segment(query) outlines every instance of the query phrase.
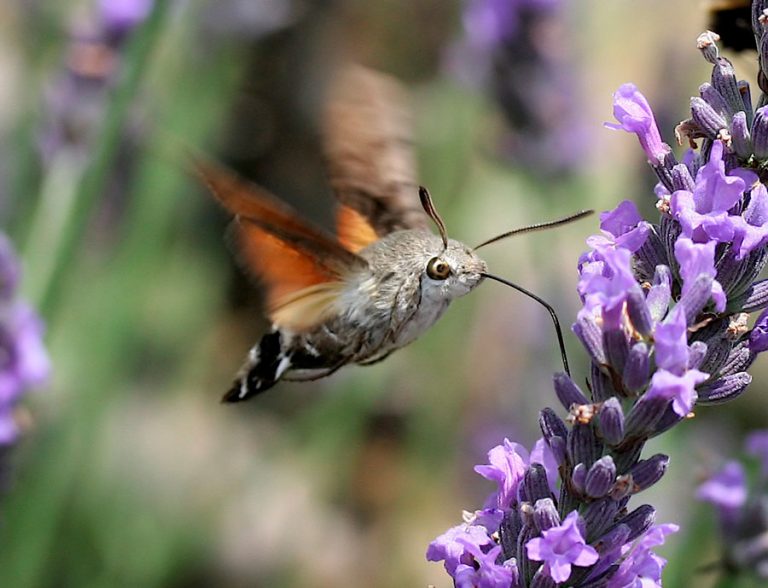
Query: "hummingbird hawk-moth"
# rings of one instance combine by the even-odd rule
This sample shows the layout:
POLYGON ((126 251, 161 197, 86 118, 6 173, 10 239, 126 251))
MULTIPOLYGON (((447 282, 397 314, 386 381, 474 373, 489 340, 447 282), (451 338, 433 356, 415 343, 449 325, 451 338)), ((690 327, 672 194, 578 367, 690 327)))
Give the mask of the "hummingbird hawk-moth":
MULTIPOLYGON (((218 200, 234 217, 234 226, 240 254, 246 269, 262 282, 266 291, 266 311, 273 326, 252 349, 223 402, 243 401, 274 386, 280 380, 312 380, 328 376, 346 364, 371 365, 413 341, 439 319, 452 300, 468 293, 487 277, 502 281, 537 299, 548 308, 555 322, 562 348, 562 336, 553 310, 548 304, 520 287, 487 273, 487 264, 469 246, 450 238, 426 188, 417 186, 408 115, 399 83, 387 76, 358 66, 345 69, 333 86, 324 117, 324 147, 330 183, 338 203, 335 236, 303 220, 296 211, 261 188, 248 183, 223 168, 204 161, 196 162, 197 172, 218 200), (431 221, 438 227, 439 236, 430 231, 431 221)), ((563 224, 592 212, 585 211, 566 218, 513 231, 484 242, 480 247, 515 233, 563 224)))

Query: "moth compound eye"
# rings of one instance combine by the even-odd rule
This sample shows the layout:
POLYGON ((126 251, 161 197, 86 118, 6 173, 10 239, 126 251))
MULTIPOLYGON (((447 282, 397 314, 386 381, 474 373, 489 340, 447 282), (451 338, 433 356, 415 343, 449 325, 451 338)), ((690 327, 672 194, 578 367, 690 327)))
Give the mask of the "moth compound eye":
POLYGON ((438 257, 433 257, 428 263, 426 269, 427 275, 434 280, 446 280, 451 274, 451 269, 448 263, 438 257))

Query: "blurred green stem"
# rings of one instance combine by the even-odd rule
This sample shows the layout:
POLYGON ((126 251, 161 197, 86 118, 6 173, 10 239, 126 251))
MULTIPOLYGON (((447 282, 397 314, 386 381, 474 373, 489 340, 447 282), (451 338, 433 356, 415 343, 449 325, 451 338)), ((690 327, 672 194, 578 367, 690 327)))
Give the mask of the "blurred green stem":
MULTIPOLYGON (((46 227, 48 222, 56 222, 49 218, 54 212, 61 215, 58 234, 47 238, 44 244, 29 243, 27 260, 31 269, 30 273, 41 276, 34 283, 33 299, 48 320, 52 320, 56 312, 71 264, 86 230, 91 213, 103 190, 119 144, 124 121, 137 90, 147 69, 147 63, 158 39, 168 12, 169 0, 156 0, 152 11, 147 20, 134 36, 122 60, 121 74, 111 95, 104 101, 107 105, 103 127, 91 150, 92 156, 78 181, 74 181, 74 194, 63 199, 64 203, 58 203, 55 212, 49 208, 52 195, 41 198, 33 227, 46 227)), ((44 183, 44 190, 57 190, 57 184, 49 178, 44 183)), ((34 229, 30 238, 40 238, 40 234, 34 229)), ((53 168, 51 174, 60 172, 53 168)))

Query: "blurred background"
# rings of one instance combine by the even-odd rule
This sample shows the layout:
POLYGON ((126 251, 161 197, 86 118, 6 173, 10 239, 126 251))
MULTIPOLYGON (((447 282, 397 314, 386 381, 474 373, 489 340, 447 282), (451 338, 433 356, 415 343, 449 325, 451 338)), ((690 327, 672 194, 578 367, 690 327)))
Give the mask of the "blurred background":
MULTIPOLYGON (((7 459, 0 529, 0 587, 448 586, 442 566, 424 561, 428 542, 461 519, 461 510, 479 508, 492 485, 471 471, 504 436, 530 447, 537 437, 537 412, 556 403, 550 375, 561 367, 550 318, 536 303, 491 282, 453 304, 443 319, 417 342, 376 366, 347 368, 328 379, 300 385, 284 384, 249 403, 226 407, 218 402, 249 349, 266 327, 258 288, 240 273, 225 242, 226 216, 182 167, 185 149, 199 149, 273 191, 317 222, 329 226, 333 201, 324 175, 318 130, 326 79, 346 61, 359 62, 398 77, 411 93, 420 181, 429 187, 453 237, 472 244, 506 230, 588 208, 605 210, 630 197, 652 219, 654 178, 634 137, 603 129, 612 112, 612 94, 623 82, 634 81, 650 100, 666 142, 710 70, 694 47, 707 19, 700 1, 432 0, 217 0, 8 0, 0 5, 0 219, 23 260, 22 296, 37 307, 46 324, 52 370, 48 385, 30 394, 16 416, 25 432, 7 459)), ((706 410, 647 449, 673 457, 667 477, 643 497, 660 509, 658 522, 679 522, 685 530, 664 548, 669 564, 665 586, 690 586, 691 572, 718 560, 712 515, 690 501, 693 488, 749 430, 766 422, 766 365, 758 360, 749 392, 731 405, 706 410)), ((598 230, 596 217, 554 231, 518 237, 484 250, 492 270, 547 298, 568 326, 578 310, 576 262, 588 235, 598 230)), ((576 379, 582 382, 588 362, 572 335, 565 333, 576 379)), ((754 53, 733 57, 746 79, 754 81, 754 53)), ((710 576, 700 570, 696 585, 706 586, 710 576)))

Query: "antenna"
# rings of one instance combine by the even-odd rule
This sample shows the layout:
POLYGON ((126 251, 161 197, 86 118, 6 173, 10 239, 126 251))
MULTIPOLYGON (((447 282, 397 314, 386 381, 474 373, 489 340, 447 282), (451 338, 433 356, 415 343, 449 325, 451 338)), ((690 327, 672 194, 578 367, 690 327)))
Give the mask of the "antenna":
POLYGON ((550 314, 554 324, 560 350, 565 373, 570 376, 568 361, 562 332, 558 318, 554 309, 551 305, 541 298, 533 293, 518 285, 495 275, 482 272, 481 276, 494 280, 510 287, 535 300, 547 309, 550 314))
POLYGON ((448 249, 448 241, 446 227, 444 222, 437 211, 432 200, 430 193, 425 187, 421 186, 419 188, 419 195, 422 206, 424 210, 437 226, 445 249, 448 249))
POLYGON ((519 234, 544 230, 567 224, 593 214, 595 210, 583 210, 565 217, 550 221, 538 223, 513 230, 491 238, 474 247, 473 251, 490 244, 507 238, 519 234))

